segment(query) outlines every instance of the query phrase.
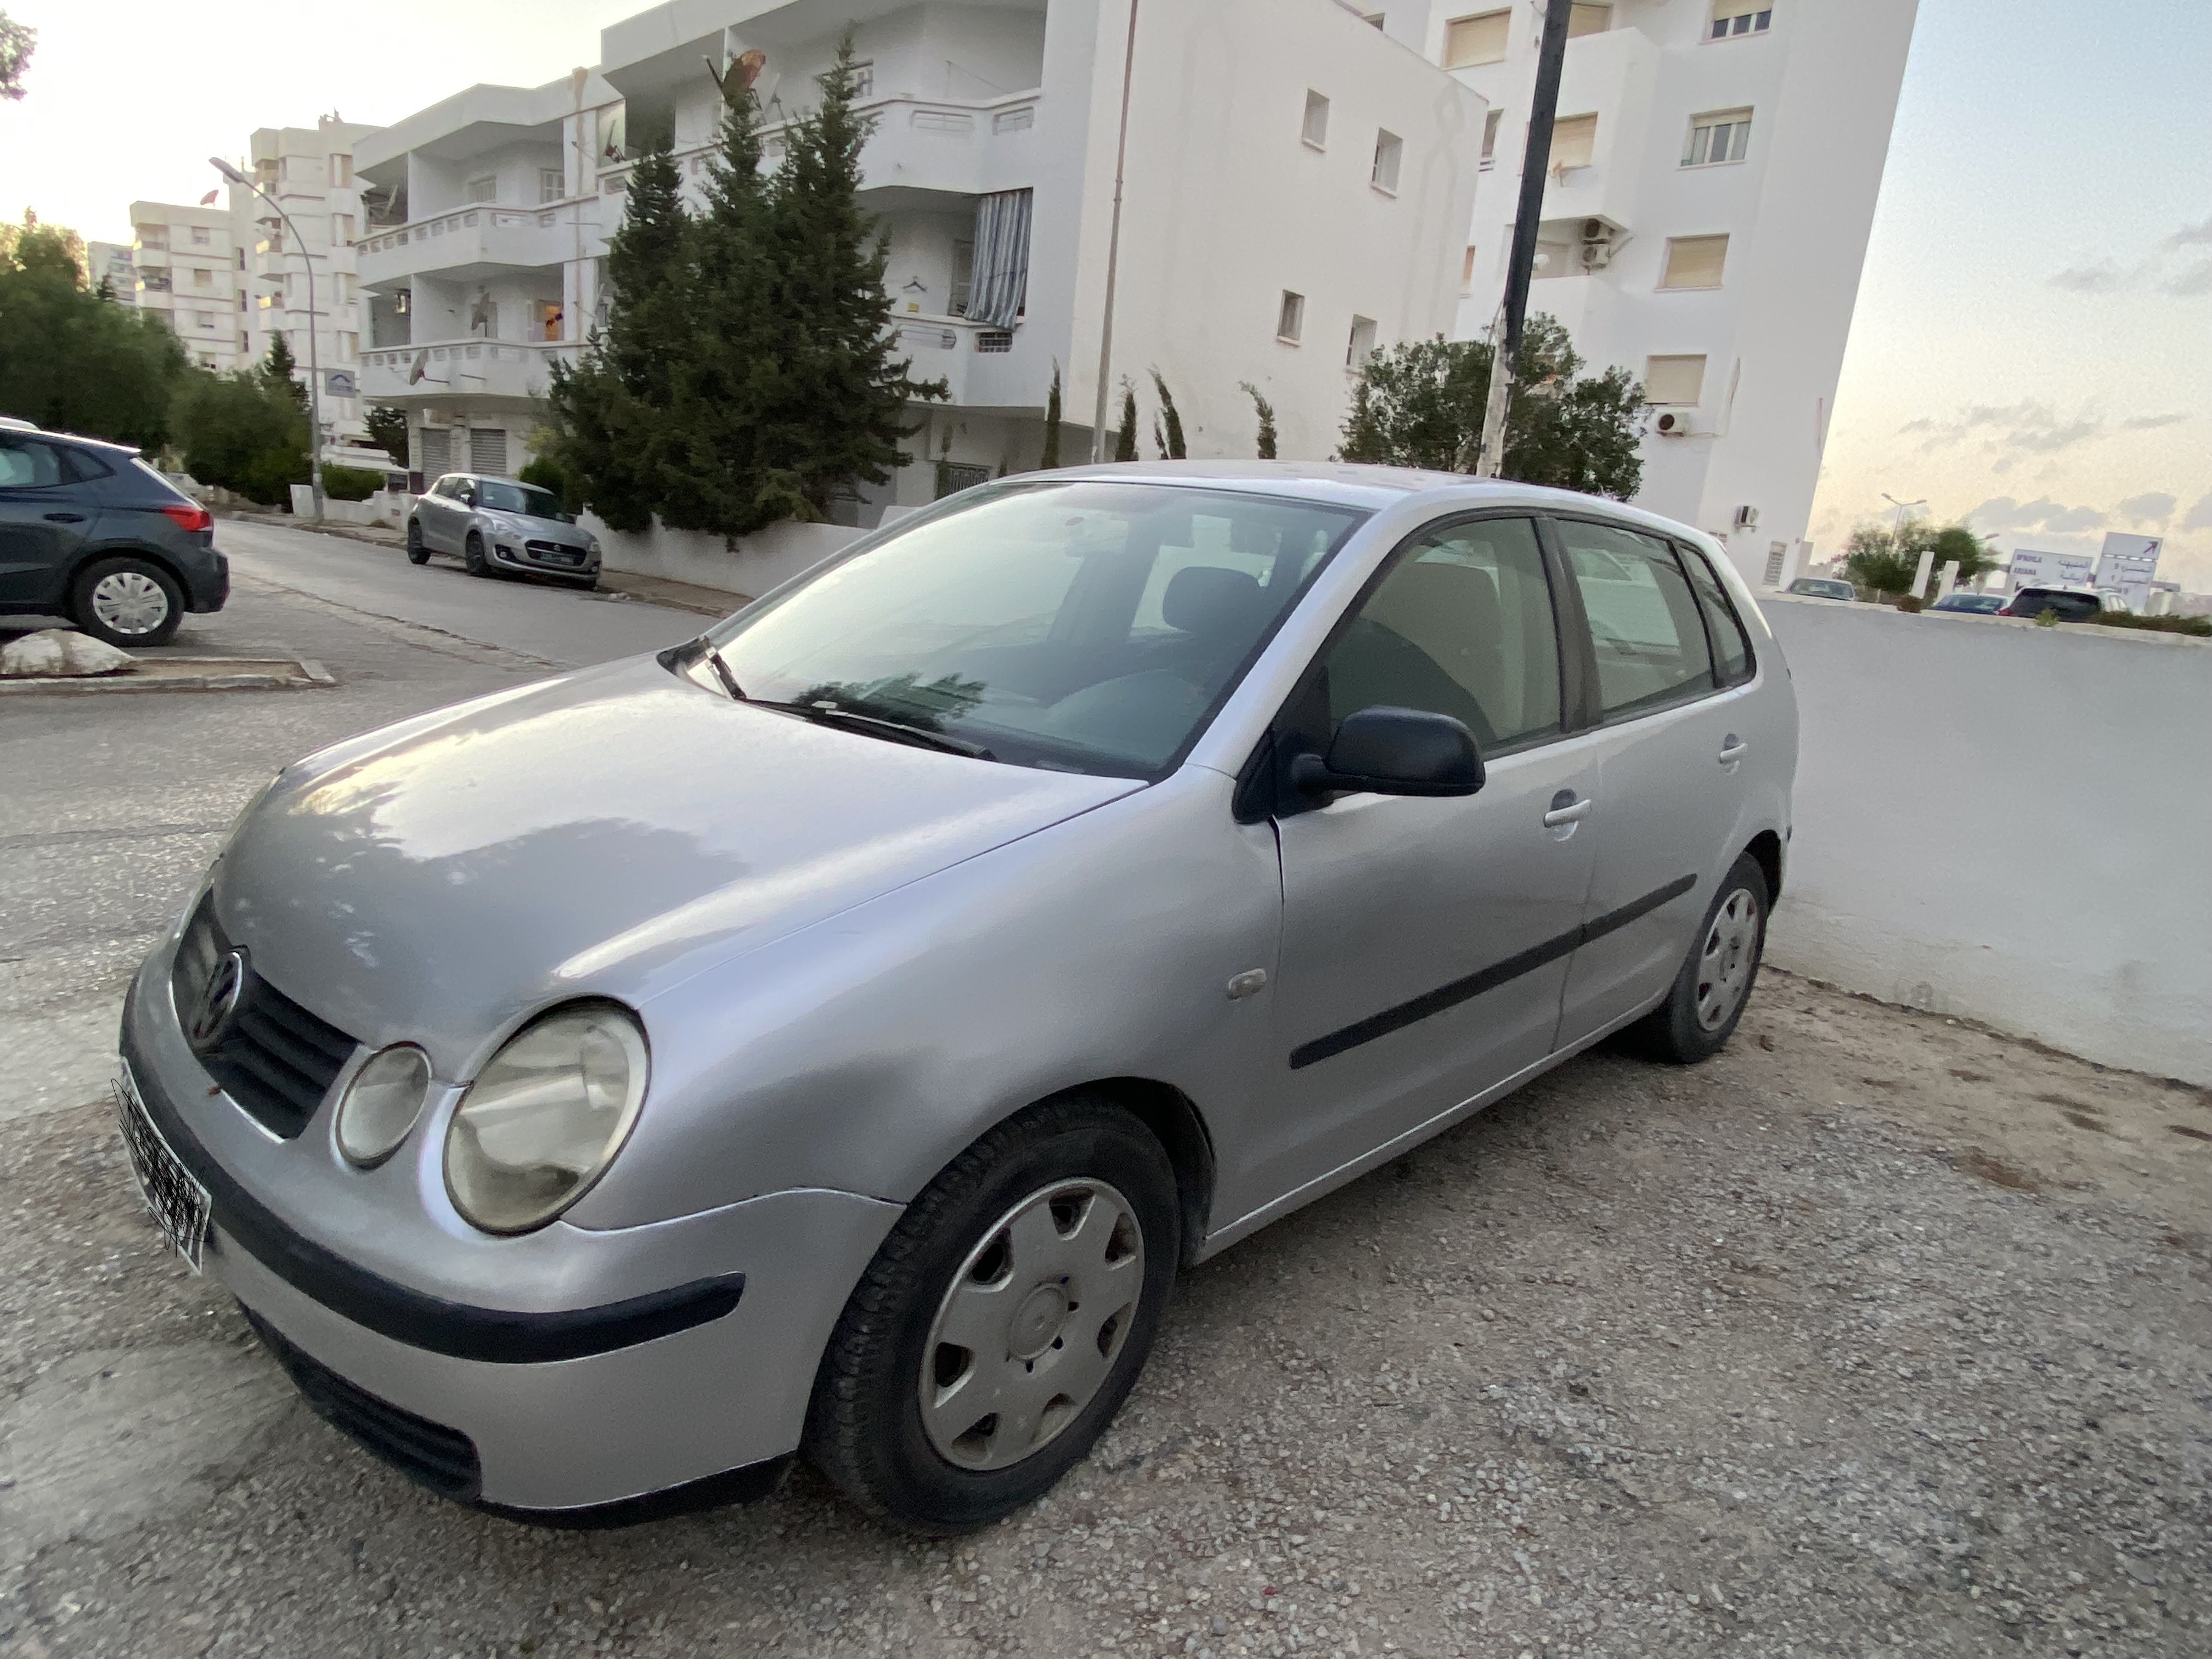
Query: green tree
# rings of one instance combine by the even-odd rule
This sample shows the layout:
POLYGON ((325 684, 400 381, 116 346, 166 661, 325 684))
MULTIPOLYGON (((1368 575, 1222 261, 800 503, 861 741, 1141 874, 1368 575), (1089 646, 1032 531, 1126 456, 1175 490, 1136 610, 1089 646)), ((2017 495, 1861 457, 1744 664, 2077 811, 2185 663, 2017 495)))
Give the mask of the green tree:
POLYGON ((1164 459, 1187 459, 1187 447, 1183 427, 1171 393, 1159 370, 1155 367, 1150 371, 1161 409, 1156 421, 1156 442, 1164 459))
POLYGON ((374 444, 389 455, 398 467, 406 468, 409 459, 409 432, 406 411, 404 408, 392 404, 377 404, 371 405, 364 417, 364 424, 368 436, 374 444))
POLYGON ((1060 466, 1060 431, 1062 411, 1062 390, 1060 368, 1055 359, 1047 404, 1044 427, 1043 446, 1039 465, 1041 470, 1049 471, 1060 466))
POLYGON ((187 356, 174 335, 149 317, 107 302, 85 284, 79 240, 72 232, 27 217, 22 227, 0 226, 0 411, 46 427, 128 443, 157 453, 168 440, 170 408, 175 388, 189 371, 187 356))
POLYGON ((1137 401, 1133 384, 1125 376, 1122 382, 1123 398, 1120 424, 1116 430, 1113 459, 1117 462, 1131 462, 1139 459, 1137 401))
MULTIPOLYGON (((1616 366, 1594 376, 1583 376, 1584 360, 1574 351, 1565 327, 1547 314, 1529 317, 1510 405, 1503 475, 1517 480, 1627 500, 1642 483, 1637 419, 1644 404, 1640 388, 1626 369, 1616 366)), ((1486 408, 1492 347, 1484 341, 1448 341, 1439 338, 1397 343, 1371 354, 1362 369, 1340 443, 1342 459, 1448 471, 1470 471, 1480 448, 1486 408)))
POLYGON ((289 484, 309 481, 307 418, 295 400, 258 368, 228 375, 191 371, 179 391, 174 412, 177 441, 186 470, 202 482, 228 489, 264 505, 288 505, 289 484))
POLYGON ((0 99, 20 100, 25 96, 23 76, 35 48, 37 32, 14 21, 3 11, 0 11, 0 99))
POLYGON ((1258 422, 1255 454, 1258 459, 1277 459, 1278 433, 1272 404, 1252 382, 1246 381, 1239 384, 1253 401, 1258 422))
POLYGON ((1855 528, 1848 540, 1844 574, 1859 586, 1885 595, 1902 595, 1911 592, 1923 553, 1933 552, 1929 566, 1931 579, 1948 560, 1959 561, 1958 581, 1967 584, 2001 564, 1985 541, 1962 523, 1938 525, 1929 520, 1907 520, 1901 525, 1866 524, 1855 528))
POLYGON ((299 374, 297 362, 283 330, 273 330, 267 350, 253 372, 271 393, 289 399, 305 417, 310 406, 307 386, 299 374))

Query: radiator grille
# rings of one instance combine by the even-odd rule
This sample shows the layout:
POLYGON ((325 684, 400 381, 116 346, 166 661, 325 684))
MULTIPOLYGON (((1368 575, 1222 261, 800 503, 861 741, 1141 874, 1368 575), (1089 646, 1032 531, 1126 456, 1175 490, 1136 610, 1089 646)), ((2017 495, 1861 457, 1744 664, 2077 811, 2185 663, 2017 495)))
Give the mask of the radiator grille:
MULTIPOLYGON (((249 965, 246 966, 234 1012, 212 1042, 197 1048, 202 1064, 228 1095, 271 1133, 289 1139, 302 1132, 357 1045, 353 1038, 292 1000, 249 965)), ((211 901, 204 901, 180 947, 172 976, 176 1007, 189 1032, 210 976, 232 948, 211 910, 211 901)))

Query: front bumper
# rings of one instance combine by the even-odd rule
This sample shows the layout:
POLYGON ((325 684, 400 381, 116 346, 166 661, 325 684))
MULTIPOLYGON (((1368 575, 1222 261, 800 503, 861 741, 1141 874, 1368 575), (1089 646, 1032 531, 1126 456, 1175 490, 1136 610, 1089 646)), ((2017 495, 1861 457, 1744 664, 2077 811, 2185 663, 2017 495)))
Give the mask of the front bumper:
MULTIPOLYGON (((214 1198, 206 1265, 240 1300, 317 1411, 366 1445, 441 1494, 501 1512, 570 1525, 618 1522, 764 1491, 798 1445, 821 1351, 851 1289, 901 1207, 854 1194, 817 1190, 778 1193, 645 1227, 602 1232, 554 1224, 571 1307, 488 1306, 479 1286, 404 1285, 365 1269, 279 1210, 301 1199, 270 1174, 294 1168, 306 1189, 325 1179, 328 1102, 298 1139, 278 1144, 213 1084, 184 1040, 167 989, 169 945, 149 958, 126 1000, 120 1047, 149 1114, 214 1198), (642 1263, 659 1283, 637 1282, 642 1263)), ((489 1261, 516 1241, 482 1239, 489 1261)))
POLYGON ((575 580, 596 578, 600 570, 600 555, 586 550, 538 542, 512 543, 495 540, 490 548, 491 562, 510 569, 575 580), (568 556, 576 556, 572 562, 568 556))

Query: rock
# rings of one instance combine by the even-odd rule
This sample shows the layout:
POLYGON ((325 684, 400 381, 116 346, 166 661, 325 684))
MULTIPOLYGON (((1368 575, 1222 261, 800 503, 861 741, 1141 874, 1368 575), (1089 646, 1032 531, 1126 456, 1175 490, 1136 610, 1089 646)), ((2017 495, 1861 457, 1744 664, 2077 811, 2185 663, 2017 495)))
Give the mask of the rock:
POLYGON ((54 678, 96 676, 126 672, 134 666, 134 659, 127 653, 72 629, 52 629, 33 632, 0 647, 0 678, 54 678))

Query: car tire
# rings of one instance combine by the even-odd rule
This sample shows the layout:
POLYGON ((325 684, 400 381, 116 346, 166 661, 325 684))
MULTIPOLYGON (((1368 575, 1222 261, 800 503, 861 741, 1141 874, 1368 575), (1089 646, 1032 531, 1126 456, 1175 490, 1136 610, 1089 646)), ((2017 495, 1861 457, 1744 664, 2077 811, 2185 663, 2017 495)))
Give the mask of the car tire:
POLYGON ((71 585, 70 614, 81 630, 109 644, 125 649, 166 645, 179 630, 185 608, 180 586, 165 568, 149 560, 127 555, 96 559, 81 572, 71 585))
POLYGON ((852 1292, 822 1358, 807 1419, 805 1454, 851 1501, 875 1517, 924 1534, 962 1532, 1000 1519, 1042 1495, 1086 1453, 1120 1406, 1145 1362, 1172 1290, 1182 1241, 1176 1174, 1160 1142, 1131 1112, 1103 1097, 1072 1096, 1034 1106, 997 1127, 962 1153, 909 1205, 852 1292), (967 1347, 950 1338, 984 1334, 992 1347, 967 1347), (967 1422, 977 1404, 1006 1405, 967 1422))
POLYGON ((472 530, 466 536, 464 546, 464 563, 468 574, 477 577, 486 577, 491 574, 485 556, 483 541, 480 533, 472 530))
POLYGON ((592 592, 597 591, 599 586, 599 578, 593 577, 570 580, 566 585, 579 592, 592 592))
POLYGON ((410 562, 417 566, 427 565, 431 556, 430 552, 424 543, 419 521, 410 517, 407 523, 405 538, 407 556, 410 562))
POLYGON ((1722 880, 1665 1002, 1624 1033, 1629 1048, 1649 1057, 1676 1064, 1696 1064, 1719 1052, 1732 1034, 1748 1000, 1762 957, 1770 898, 1765 873, 1748 854, 1740 856, 1722 880))

